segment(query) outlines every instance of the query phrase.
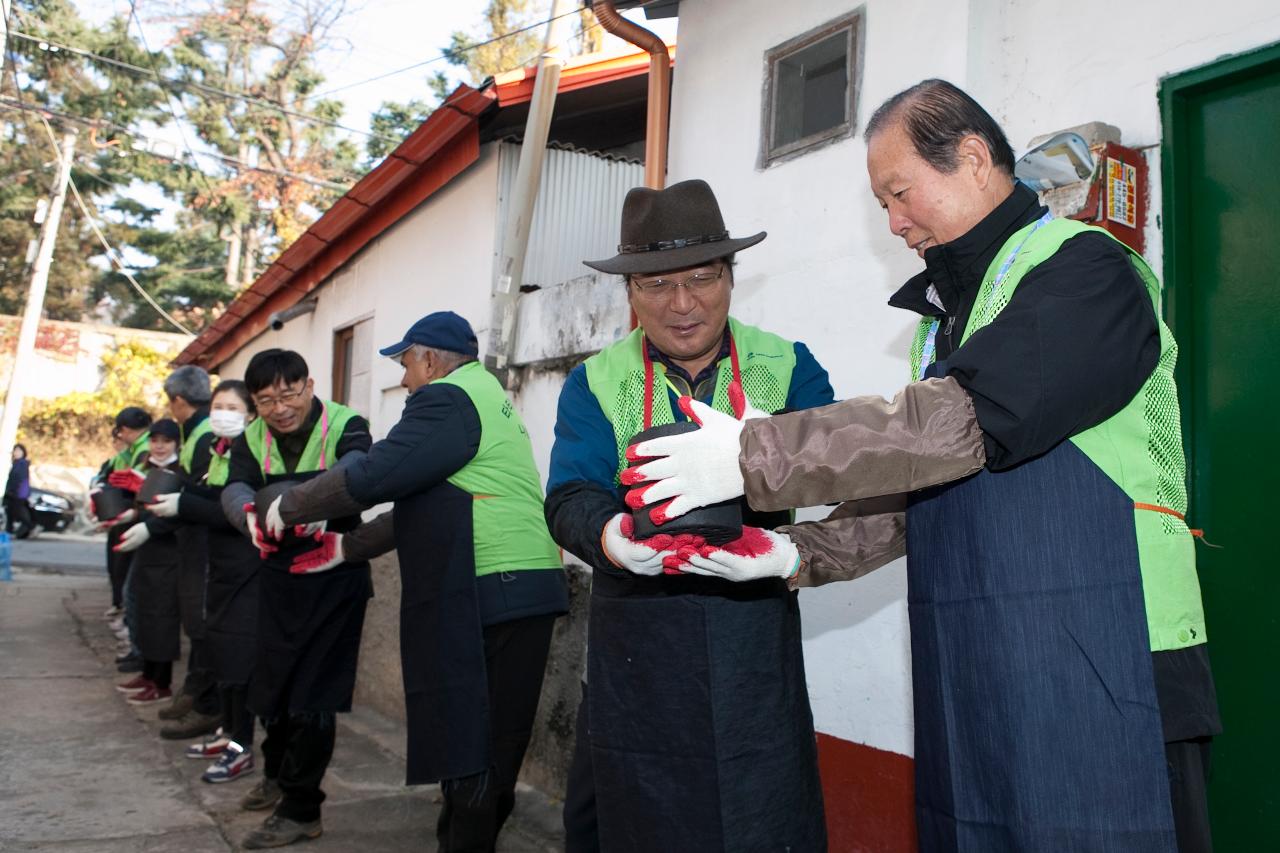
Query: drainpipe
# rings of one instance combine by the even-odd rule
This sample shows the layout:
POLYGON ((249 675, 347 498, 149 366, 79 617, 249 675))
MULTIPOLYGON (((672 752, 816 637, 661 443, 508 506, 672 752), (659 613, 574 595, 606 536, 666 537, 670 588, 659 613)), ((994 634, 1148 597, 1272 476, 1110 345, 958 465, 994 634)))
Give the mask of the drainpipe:
POLYGON ((654 33, 621 16, 616 9, 613 0, 593 0, 592 9, 596 17, 606 31, 648 52, 651 58, 648 81, 645 163, 645 186, 660 190, 665 184, 669 127, 669 115, 671 70, 669 53, 663 40, 654 33))
POLYGON ((502 251, 491 295, 490 341, 485 361, 487 366, 505 381, 514 328, 516 302, 523 279, 523 272, 549 132, 560 76, 564 63, 562 45, 570 35, 568 15, 574 4, 571 0, 554 0, 537 72, 511 198, 510 211, 505 227, 502 251))

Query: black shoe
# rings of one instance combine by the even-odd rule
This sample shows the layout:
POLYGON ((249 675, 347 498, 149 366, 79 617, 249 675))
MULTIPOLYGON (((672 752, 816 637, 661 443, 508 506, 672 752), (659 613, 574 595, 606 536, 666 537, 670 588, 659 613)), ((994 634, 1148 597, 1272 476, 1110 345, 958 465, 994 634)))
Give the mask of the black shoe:
POLYGON ((273 814, 265 820, 262 826, 248 834, 242 842, 243 849, 262 849, 286 846, 301 841, 319 838, 323 832, 320 818, 310 822, 299 822, 273 814))
POLYGON ((130 673, 143 672, 144 664, 142 657, 129 655, 118 661, 117 666, 117 670, 122 673, 130 673))
POLYGON ((242 797, 240 804, 242 809, 255 811, 271 808, 282 799, 282 792, 278 784, 275 780, 264 776, 253 788, 242 797))
POLYGON ((141 661, 142 657, 135 651, 131 649, 124 654, 117 656, 114 661, 117 665, 138 660, 136 661, 141 661))
POLYGON ((171 704, 158 712, 159 719, 168 720, 177 720, 186 716, 194 708, 194 698, 188 693, 184 692, 180 692, 175 695, 171 704))
POLYGON ((175 740, 186 739, 214 732, 222 722, 224 718, 219 714, 203 714, 193 709, 179 719, 160 729, 160 736, 165 739, 175 740))

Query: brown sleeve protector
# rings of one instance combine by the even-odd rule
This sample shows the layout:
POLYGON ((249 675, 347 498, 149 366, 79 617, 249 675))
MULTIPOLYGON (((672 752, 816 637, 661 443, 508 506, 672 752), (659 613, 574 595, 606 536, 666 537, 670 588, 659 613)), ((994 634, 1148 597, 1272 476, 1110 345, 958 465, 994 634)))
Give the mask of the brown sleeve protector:
POLYGON ((839 506, 825 520, 782 527, 778 530, 789 535, 800 551, 802 566, 792 586, 815 587, 831 582, 851 580, 864 575, 904 555, 906 535, 905 515, 906 495, 890 495, 847 502, 839 506))
POLYGON ((387 511, 344 535, 343 540, 343 553, 346 560, 353 562, 364 562, 389 552, 395 548, 393 512, 387 511))
POLYGON ((907 385, 891 402, 877 396, 860 397, 818 408, 747 422, 742 432, 740 460, 748 502, 757 510, 768 511, 901 494, 962 478, 979 470, 986 460, 982 437, 970 397, 954 379, 927 379, 907 385))

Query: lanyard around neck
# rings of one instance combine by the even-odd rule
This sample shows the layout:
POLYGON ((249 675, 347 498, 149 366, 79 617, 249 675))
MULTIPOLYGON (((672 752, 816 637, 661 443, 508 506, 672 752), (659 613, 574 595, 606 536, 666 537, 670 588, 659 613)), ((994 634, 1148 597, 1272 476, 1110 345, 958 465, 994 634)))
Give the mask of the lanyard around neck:
MULTIPOLYGON (((321 472, 327 470, 327 435, 329 427, 327 406, 322 404, 321 424, 320 467, 321 472)), ((271 475, 271 448, 273 437, 270 428, 264 424, 265 429, 264 452, 264 474, 271 475)))
MULTIPOLYGON (((746 401, 741 379, 741 374, 735 338, 730 332, 730 355, 732 378, 727 392, 735 417, 741 421, 745 413, 746 401)), ((647 337, 642 335, 640 342, 644 364, 645 386, 643 421, 643 428, 647 431, 652 425, 655 389, 655 367, 649 352, 647 337)), ((667 376, 664 369, 663 374, 666 385, 679 397, 680 393, 667 376)))
MULTIPOLYGON (((1025 236, 1004 259, 988 289, 985 311, 989 315, 994 304, 994 301, 1016 258, 1029 239, 1044 225, 1052 219, 1051 213, 1046 212, 1034 224, 1025 236)), ((929 328, 922 351, 917 379, 922 381, 928 368, 934 361, 936 353, 936 338, 942 318, 935 318, 929 328)))

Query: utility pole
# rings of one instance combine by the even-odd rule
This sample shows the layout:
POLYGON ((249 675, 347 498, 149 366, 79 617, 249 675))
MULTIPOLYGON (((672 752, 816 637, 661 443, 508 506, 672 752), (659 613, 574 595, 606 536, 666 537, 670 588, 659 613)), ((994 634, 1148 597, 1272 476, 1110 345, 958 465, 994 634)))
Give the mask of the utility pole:
POLYGON ((33 268, 2 415, 0 415, 0 483, 6 483, 12 460, 12 448, 15 441, 23 402, 26 376, 33 368, 37 332, 44 301, 57 233, 68 188, 76 143, 76 131, 70 130, 64 133, 59 153, 59 172, 56 186, 40 231, 39 248, 33 268))

